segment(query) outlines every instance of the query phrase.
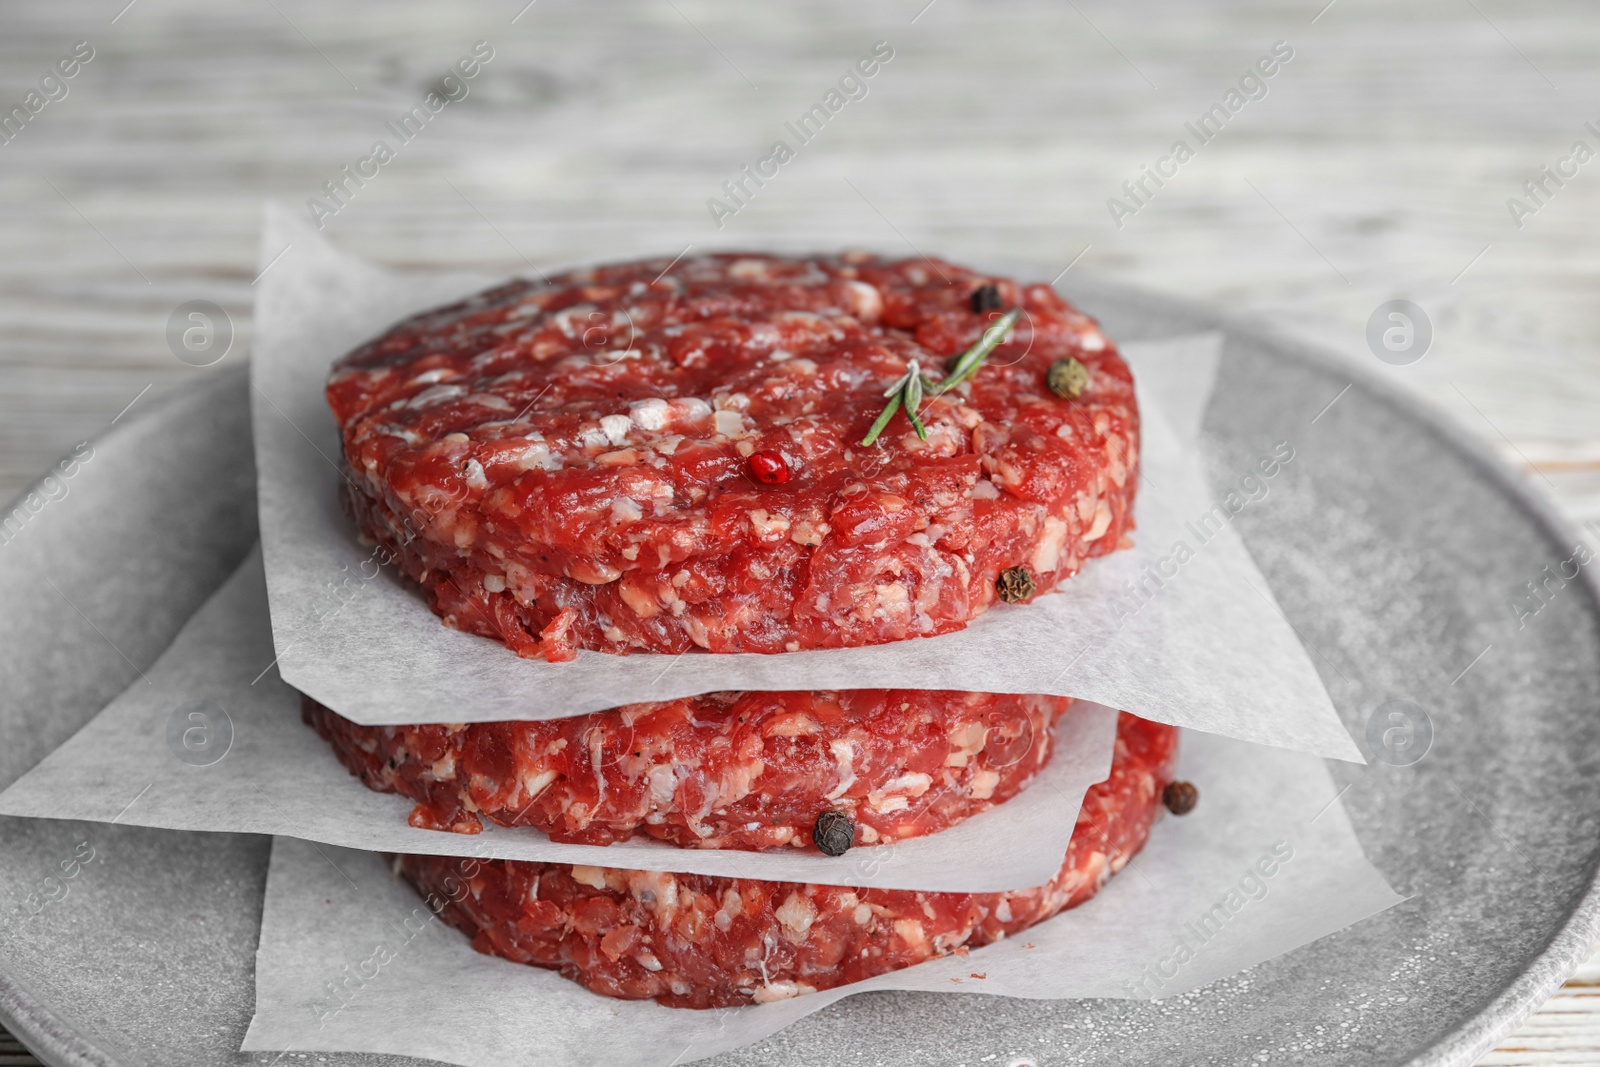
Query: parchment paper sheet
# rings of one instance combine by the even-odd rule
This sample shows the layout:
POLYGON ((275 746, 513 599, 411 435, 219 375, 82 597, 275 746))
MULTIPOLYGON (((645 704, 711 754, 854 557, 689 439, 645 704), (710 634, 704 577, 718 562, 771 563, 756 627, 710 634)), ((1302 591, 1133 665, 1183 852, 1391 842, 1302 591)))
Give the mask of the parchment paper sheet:
MULTIPOLYGON (((610 1067, 666 1067, 752 1043, 852 992, 889 989, 992 993, 1032 998, 1172 996, 1252 966, 1388 908, 1401 900, 1364 858, 1322 761, 1306 755, 1187 732, 1182 739, 1181 776, 1199 783, 1201 802, 1191 816, 1162 818, 1144 850, 1092 901, 1007 941, 846 987, 764 1005, 717 1011, 687 1011, 599 997, 552 973, 477 954, 461 934, 436 920, 422 900, 370 853, 313 847, 285 837, 273 843, 256 974, 256 1012, 242 1049, 388 1052, 480 1067, 605 1063, 610 1067)), ((883 1026, 895 1027, 893 1002, 885 1002, 883 1026)))
POLYGON ((1242 542, 1226 519, 1197 526, 1223 499, 1206 484, 1195 439, 1215 368, 1219 341, 1215 335, 1123 346, 1139 382, 1144 435, 1135 547, 1094 562, 1060 590, 1024 607, 998 606, 960 633, 870 647, 781 654, 610 655, 583 651, 570 663, 520 660, 494 642, 448 629, 390 571, 375 572, 338 502, 340 441, 321 394, 331 361, 401 317, 484 288, 493 278, 386 272, 338 251, 287 208, 268 205, 256 309, 252 383, 261 531, 279 670, 287 681, 354 721, 368 724, 546 718, 717 690, 894 687, 1072 695, 1180 726, 1360 762, 1360 751, 1341 725, 1318 675, 1242 542))
POLYGON ((556 844, 534 827, 490 827, 477 836, 414 828, 406 823, 412 800, 371 791, 345 770, 326 743, 300 720, 299 695, 267 668, 273 656, 260 559, 255 553, 188 624, 159 662, 71 739, 0 796, 0 814, 107 821, 180 829, 284 834, 352 848, 518 859, 880 887, 959 891, 1014 889, 1041 885, 1057 873, 1086 788, 1108 775, 1115 735, 1116 711, 1097 705, 1074 705, 1061 722, 1053 756, 1028 787, 1006 803, 936 835, 885 845, 855 848, 839 858, 791 850, 754 852, 681 849, 655 840, 603 845, 556 844))

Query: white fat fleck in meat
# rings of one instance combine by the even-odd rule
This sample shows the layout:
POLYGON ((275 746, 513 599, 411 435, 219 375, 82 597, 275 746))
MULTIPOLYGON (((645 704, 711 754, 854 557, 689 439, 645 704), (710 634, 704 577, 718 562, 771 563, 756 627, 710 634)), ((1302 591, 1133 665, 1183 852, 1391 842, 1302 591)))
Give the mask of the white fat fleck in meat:
POLYGON ((1010 923, 1013 919, 1013 914, 1010 907, 1009 898, 1002 897, 995 910, 995 915, 998 920, 1003 923, 1010 923))
POLYGON ((629 893, 639 902, 657 914, 657 921, 664 921, 679 905, 677 878, 670 873, 650 871, 629 871, 626 876, 629 893))
POLYGON ((999 775, 993 770, 981 770, 974 775, 968 790, 969 795, 972 799, 985 800, 992 798, 995 789, 999 782, 999 775))
POLYGON ((881 788, 883 792, 902 792, 912 796, 920 796, 932 785, 932 778, 925 773, 914 772, 898 776, 884 784, 881 788))
POLYGON ((910 807, 908 797, 919 797, 932 785, 932 777, 922 772, 914 772, 896 777, 868 794, 868 805, 879 813, 889 813, 910 807))
POLYGON ((970 496, 974 499, 992 500, 999 498, 999 491, 995 484, 987 479, 979 478, 970 490, 970 496))
MULTIPOLYGON (((687 602, 677 595, 677 591, 670 582, 668 583, 658 584, 657 590, 661 604, 669 610, 675 616, 681 615, 687 608, 687 602)), ((622 554, 628 558, 636 558, 628 555, 628 549, 624 549, 622 554)), ((638 546, 629 546, 636 550, 638 546)))
POLYGON ((643 511, 637 502, 629 497, 620 495, 613 499, 611 510, 611 519, 614 524, 624 524, 639 521, 643 516, 643 511))
POLYGON ((587 735, 589 760, 593 771, 596 783, 596 808, 605 803, 606 791, 606 782, 603 769, 603 762, 605 733, 602 729, 592 728, 587 735))
POLYGON ((857 318, 866 323, 876 322, 881 315, 884 307, 881 294, 876 287, 861 281, 849 281, 851 302, 850 307, 851 313, 857 318))
POLYGON ((485 591, 489 593, 499 593, 504 591, 506 587, 505 577, 498 575, 488 574, 483 577, 482 583, 485 591))
POLYGON ((982 722, 965 722, 952 729, 948 736, 952 749, 945 761, 945 766, 958 767, 966 766, 971 757, 982 751, 986 744, 987 730, 982 722))
POLYGON ((1081 540, 1092 541, 1102 536, 1108 528, 1112 519, 1110 507, 1107 502, 1103 499, 1098 502, 1092 525, 1081 540))
POLYGON ((413 446, 423 440, 422 435, 413 429, 392 424, 383 424, 375 427, 367 437, 382 435, 397 437, 413 446))
POLYGON ((539 796, 557 777, 557 771, 547 769, 531 777, 524 777, 521 783, 523 802, 530 802, 539 796))
POLYGON ((813 986, 791 981, 779 981, 764 984, 756 988, 751 995, 752 1001, 757 1004, 768 1003, 791 998, 816 991, 813 986))
POLYGON ((660 604, 644 587, 629 580, 619 585, 619 593, 625 604, 637 615, 642 618, 652 618, 660 614, 660 604))
POLYGON ((758 758, 732 766, 721 787, 719 795, 723 804, 732 804, 744 798, 754 791, 757 781, 765 768, 764 762, 758 758))
POLYGON ((437 781, 449 781, 454 779, 456 770, 455 763, 455 757, 453 752, 447 752, 444 756, 433 762, 430 768, 430 773, 437 781))
POLYGON ((458 398, 466 394, 467 390, 462 386, 450 384, 442 384, 432 386, 424 390, 411 399, 406 406, 416 409, 458 398))
POLYGON ((512 460, 515 466, 522 470, 540 469, 545 470, 557 470, 560 466, 560 460, 552 454, 547 444, 541 441, 530 441, 512 460))
POLYGON ((488 484, 482 464, 476 458, 467 459, 464 470, 464 481, 471 489, 482 490, 487 488, 488 484))
POLYGON ((898 619, 906 616, 909 612, 910 599, 908 591, 903 585, 895 583, 877 584, 873 587, 875 597, 857 613, 863 617, 872 618, 898 619))
POLYGON ((714 413, 713 423, 715 433, 727 436, 734 436, 742 433, 744 426, 743 418, 737 411, 719 410, 714 413))
POLYGON ((854 771, 853 764, 855 753, 855 744, 847 739, 840 738, 830 742, 829 749, 834 758, 840 774, 839 784, 827 794, 827 799, 831 801, 843 796, 857 781, 857 776, 854 771))
POLYGON ((571 869, 571 875, 574 881, 592 888, 604 890, 606 886, 604 869, 596 866, 584 865, 574 865, 571 869))
POLYGON ((913 919, 898 919, 893 922, 893 930, 906 944, 914 949, 921 948, 926 942, 926 937, 924 929, 920 921, 913 919))
POLYGON ((810 716, 800 712, 793 712, 780 717, 765 729, 765 735, 775 737, 788 737, 809 736, 820 732, 820 724, 810 716))
POLYGON ((810 899, 798 891, 791 893, 774 912, 775 917, 783 927, 786 939, 794 943, 803 942, 816 917, 816 910, 810 899))
POLYGON ((781 540, 788 532, 790 528, 789 520, 781 515, 771 515, 764 509, 754 509, 747 513, 757 537, 765 540, 774 539, 781 540))
POLYGON ((614 414, 604 416, 599 419, 601 430, 611 445, 622 445, 626 440, 633 421, 629 416, 614 414))
POLYGON ((407 382, 408 386, 430 385, 439 382, 453 373, 449 368, 436 368, 424 372, 414 377, 407 382))
POLYGON ((1107 462, 1107 472, 1112 482, 1119 488, 1125 485, 1128 469, 1123 457, 1126 449, 1120 439, 1113 438, 1108 441, 1106 450, 1107 462))
POLYGON ((793 523, 790 532, 790 539, 796 543, 805 546, 819 546, 831 528, 826 522, 814 522, 808 519, 800 519, 793 523))
POLYGON ((1080 347, 1086 352, 1098 352, 1105 349, 1105 338, 1099 331, 1091 328, 1079 336, 1080 347))
POLYGON ((652 446, 655 451, 663 455, 669 456, 675 453, 679 445, 684 439, 681 435, 674 434, 655 442, 652 446))
POLYGON ((720 931, 726 932, 731 928, 732 922, 743 910, 743 901, 739 893, 731 888, 724 891, 721 905, 713 918, 714 923, 720 931))
POLYGON ((546 322, 570 338, 576 337, 592 324, 588 315, 598 311, 597 306, 591 303, 581 303, 563 309, 550 315, 546 322))
POLYGON ((671 764, 658 764, 651 767, 646 776, 649 784, 649 792, 653 808, 659 810, 669 808, 675 795, 678 782, 675 769, 671 764))
POLYGON ((1042 533, 1029 562, 1034 572, 1040 574, 1052 572, 1057 568, 1062 548, 1065 542, 1068 531, 1067 524, 1060 519, 1049 515, 1044 521, 1042 533))
POLYGON ((670 411, 667 402, 660 398, 652 398, 635 402, 630 405, 630 415, 634 424, 644 431, 657 431, 663 429, 667 423, 670 411))
POLYGON ((696 421, 709 417, 713 411, 710 404, 704 400, 696 397, 674 398, 669 404, 676 419, 687 421, 696 421))
POLYGON ((503 398, 497 395, 488 393, 476 393, 469 397, 469 402, 493 410, 508 412, 514 409, 512 405, 503 398))
POLYGON ((742 258, 731 263, 727 268, 728 277, 741 281, 752 282, 765 280, 769 273, 769 265, 766 260, 753 258, 742 258))

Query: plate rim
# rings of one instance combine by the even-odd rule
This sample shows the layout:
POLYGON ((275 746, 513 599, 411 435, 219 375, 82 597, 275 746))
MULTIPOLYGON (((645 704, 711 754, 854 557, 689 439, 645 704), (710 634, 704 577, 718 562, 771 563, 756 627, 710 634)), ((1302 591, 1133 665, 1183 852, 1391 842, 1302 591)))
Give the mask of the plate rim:
MULTIPOLYGON (((1399 409, 1405 416, 1435 433, 1443 442, 1473 463, 1479 473, 1519 504, 1551 541, 1570 544, 1579 531, 1550 496, 1497 452, 1487 439, 1470 431, 1459 416, 1426 400, 1421 394, 1394 383, 1376 369, 1351 360, 1256 314, 1212 314, 1220 329, 1267 342, 1274 350, 1334 374, 1348 374, 1356 385, 1399 409)), ((1595 864, 1580 897, 1532 961, 1473 1014, 1408 1062, 1408 1067, 1469 1067, 1537 1011, 1570 977, 1600 939, 1600 864, 1595 864)), ((1600 618, 1600 576, 1591 568, 1580 569, 1581 586, 1588 594, 1590 614, 1600 618)), ((1178 297, 1168 302, 1179 305, 1190 303, 1178 297)))

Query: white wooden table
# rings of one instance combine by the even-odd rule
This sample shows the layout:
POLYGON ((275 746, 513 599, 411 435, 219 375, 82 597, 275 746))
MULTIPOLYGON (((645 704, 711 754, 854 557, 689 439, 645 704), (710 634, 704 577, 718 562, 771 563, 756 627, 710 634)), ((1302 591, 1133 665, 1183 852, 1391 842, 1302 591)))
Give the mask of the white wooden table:
MULTIPOLYGON (((1371 364, 1363 327, 1378 303, 1406 296, 1426 309, 1437 334, 1425 359, 1390 372, 1479 430, 1581 523, 1600 521, 1600 161, 1590 161, 1534 202, 1520 188, 1582 139, 1600 152, 1600 96, 1600 11, 1580 0, 1518 5, 1508 0, 1312 0, 1275 3, 1087 0, 982 4, 960 0, 727 5, 688 0, 585 4, 563 0, 335 5, 304 0, 56 0, 0 13, 0 106, 9 111, 80 40, 94 52, 0 151, 0 499, 126 411, 213 369, 187 366, 167 346, 166 322, 178 304, 204 298, 225 307, 238 333, 224 365, 247 355, 260 201, 270 196, 301 205, 385 140, 396 153, 326 223, 333 238, 377 260, 519 270, 580 260, 717 247, 831 248, 851 244, 981 261, 1032 261, 1116 274, 1157 288, 1257 312, 1371 364), (806 145, 785 130, 881 40, 894 56, 806 145), (387 129, 430 91, 482 39, 494 57, 406 144, 387 129), (1294 52, 1206 144, 1186 131, 1280 40, 1294 52), (783 137, 796 157, 718 229, 705 203, 783 137), (1172 176, 1132 202, 1121 187, 1158 163, 1172 176), (1180 166, 1159 162, 1181 136, 1197 151, 1180 166), (1106 201, 1115 195, 1137 209, 1116 227, 1106 201), (1539 208, 1515 224, 1507 198, 1539 208)), ((1600 1064, 1600 962, 1594 961, 1486 1064, 1600 1064)))

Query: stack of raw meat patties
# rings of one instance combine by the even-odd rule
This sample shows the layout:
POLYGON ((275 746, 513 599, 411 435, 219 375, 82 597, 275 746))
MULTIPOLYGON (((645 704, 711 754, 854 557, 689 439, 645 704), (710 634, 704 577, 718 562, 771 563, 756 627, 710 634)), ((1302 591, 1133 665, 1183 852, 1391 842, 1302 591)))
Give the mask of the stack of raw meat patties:
MULTIPOLYGON (((403 322, 338 361, 326 389, 348 461, 348 501, 363 536, 377 542, 447 625, 502 642, 512 655, 561 662, 579 654, 772 654, 907 641, 960 630, 987 610, 1017 611, 1126 542, 1138 478, 1139 418, 1130 371, 1097 326, 1044 284, 1025 286, 934 260, 725 254, 582 269, 540 283, 520 280, 403 322)), ((1017 795, 1049 760, 1070 698, 907 689, 716 692, 543 721, 360 727, 307 698, 304 715, 367 786, 413 798, 412 825, 472 835, 491 822, 538 827, 556 841, 604 844, 643 834, 685 849, 802 850, 826 865, 848 849, 936 833, 1017 795)), ((1122 713, 1109 778, 1089 789, 1058 875, 1045 886, 1003 893, 922 892, 513 861, 401 855, 396 867, 483 951, 558 971, 600 994, 699 1008, 761 1002, 840 985, 1007 936, 1088 899, 1142 846, 1173 773, 1177 731, 1122 713)))

